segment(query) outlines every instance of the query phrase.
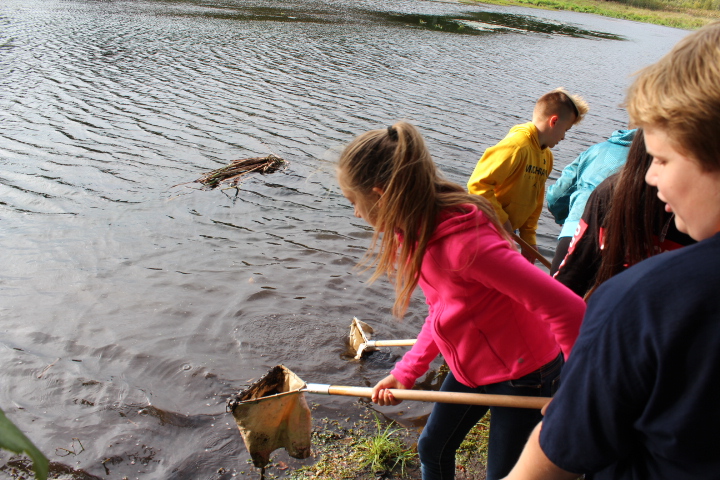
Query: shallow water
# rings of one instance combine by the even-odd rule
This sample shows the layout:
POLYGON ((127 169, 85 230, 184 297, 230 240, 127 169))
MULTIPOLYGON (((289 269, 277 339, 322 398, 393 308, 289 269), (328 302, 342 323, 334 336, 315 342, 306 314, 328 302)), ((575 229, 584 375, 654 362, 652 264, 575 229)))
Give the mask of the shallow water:
MULTIPOLYGON (((620 105, 632 72, 662 56, 686 31, 573 13, 421 1, 219 1, 74 1, 6 0, 0 5, 0 323, 0 407, 54 460, 101 478, 257 478, 225 405, 226 399, 281 362, 308 382, 364 386, 383 377, 404 349, 393 348, 356 363, 343 356, 351 318, 356 315, 376 328, 375 338, 414 338, 426 309, 419 294, 402 323, 390 318, 392 291, 385 282, 366 285, 367 276, 354 269, 372 235, 341 195, 334 181, 333 163, 340 148, 356 134, 406 118, 421 128, 437 162, 449 178, 464 185, 479 156, 517 123, 528 122, 536 97, 559 85, 581 94, 591 103, 591 113, 556 149, 555 177, 579 152, 628 122, 620 105), (245 181, 239 192, 201 191, 184 184, 235 159, 272 153, 290 161, 287 171, 245 181)), ((345 417, 355 399, 313 396, 318 415, 345 417)), ((558 227, 546 213, 541 220, 539 240, 543 254, 551 258, 558 227)), ((428 405, 400 405, 388 414, 409 420, 428 411, 428 405)))

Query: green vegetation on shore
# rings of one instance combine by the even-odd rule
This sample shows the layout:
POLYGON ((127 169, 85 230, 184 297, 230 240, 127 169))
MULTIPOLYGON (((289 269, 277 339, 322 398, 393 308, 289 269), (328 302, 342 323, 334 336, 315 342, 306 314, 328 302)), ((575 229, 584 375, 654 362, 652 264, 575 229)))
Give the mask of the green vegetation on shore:
POLYGON ((45 480, 48 476, 49 463, 47 459, 37 447, 7 418, 2 410, 0 410, 0 449, 4 449, 19 454, 26 454, 32 461, 35 477, 39 480, 45 480))
POLYGON ((697 29, 714 20, 720 20, 720 0, 629 0, 622 2, 610 0, 462 0, 465 2, 520 6, 554 10, 567 10, 660 25, 690 30, 697 29))
POLYGON ((419 473, 419 465, 413 452, 413 443, 417 435, 413 430, 403 429, 395 429, 389 425, 383 430, 378 423, 372 421, 369 409, 365 409, 354 422, 348 419, 344 422, 322 418, 315 426, 312 433, 312 444, 314 463, 289 472, 288 477, 292 480, 371 480, 381 477, 391 479, 411 478, 419 473), (382 452, 377 449, 378 444, 387 442, 389 432, 402 433, 393 439, 390 449, 396 453, 400 450, 407 452, 401 465, 397 465, 394 459, 389 459, 388 451, 382 452), (373 464, 373 459, 388 458, 387 470, 382 471, 382 462, 373 464))
POLYGON ((360 466, 363 468, 369 467, 372 472, 376 474, 396 470, 397 466, 400 471, 401 475, 405 475, 406 467, 410 466, 417 457, 417 453, 407 447, 404 443, 401 437, 404 431, 400 428, 394 428, 392 424, 383 427, 376 413, 375 418, 377 429, 376 435, 365 438, 358 444, 357 448, 360 459, 360 466))
MULTIPOLYGON (((415 445, 421 429, 401 427, 393 422, 379 422, 377 413, 360 402, 355 404, 360 410, 358 414, 343 421, 324 418, 315 421, 312 436, 313 462, 304 466, 281 464, 270 464, 266 473, 266 479, 311 480, 374 480, 381 478, 392 480, 419 478, 420 474, 415 445)), ((485 480, 489 419, 487 415, 468 435, 456 454, 456 480, 485 480)))

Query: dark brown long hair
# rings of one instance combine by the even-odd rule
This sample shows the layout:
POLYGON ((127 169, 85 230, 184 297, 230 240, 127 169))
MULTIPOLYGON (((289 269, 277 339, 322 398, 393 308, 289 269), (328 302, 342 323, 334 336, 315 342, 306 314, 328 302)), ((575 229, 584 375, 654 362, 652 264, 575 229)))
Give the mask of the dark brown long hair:
POLYGON ((376 268, 370 282, 385 274, 394 282, 396 297, 392 312, 400 318, 407 309, 412 293, 418 283, 423 258, 428 243, 437 225, 438 214, 444 209, 467 204, 476 205, 494 225, 503 237, 510 240, 499 222, 492 206, 483 197, 467 193, 463 187, 444 179, 433 161, 420 132, 409 123, 401 121, 386 129, 373 130, 356 137, 344 150, 338 162, 338 171, 349 189, 363 196, 369 196, 375 187, 382 189, 382 196, 371 208, 375 226, 375 232, 366 256, 361 263, 376 268), (402 235, 401 241, 396 232, 402 235))
POLYGON ((658 189, 645 183, 645 176, 653 158, 646 152, 643 130, 638 128, 631 145, 626 162, 618 176, 614 189, 609 210, 603 222, 604 238, 601 263, 593 286, 586 295, 587 300, 601 284, 613 276, 623 271, 627 265, 633 265, 653 255, 655 246, 654 233, 659 231, 667 222, 667 216, 664 212, 664 203, 657 198, 658 189))

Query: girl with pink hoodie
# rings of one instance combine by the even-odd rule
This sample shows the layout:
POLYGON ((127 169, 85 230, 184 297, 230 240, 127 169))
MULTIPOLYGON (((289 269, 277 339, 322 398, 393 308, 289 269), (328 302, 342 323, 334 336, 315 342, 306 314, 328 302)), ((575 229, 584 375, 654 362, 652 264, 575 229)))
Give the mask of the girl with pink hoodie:
MULTIPOLYGON (((429 313, 415 344, 389 374, 374 387, 372 400, 382 406, 399 404, 388 389, 410 389, 438 354, 442 354, 451 371, 440 390, 526 396, 550 396, 556 388, 560 370, 576 339, 586 306, 580 297, 527 261, 512 245, 489 203, 483 197, 468 194, 462 187, 443 178, 434 163, 417 128, 401 121, 386 129, 369 131, 353 140, 344 150, 338 165, 338 181, 345 197, 354 205, 356 215, 370 224, 375 230, 365 261, 376 268, 371 281, 388 274, 397 292, 393 312, 400 318, 406 311, 413 291, 419 284, 427 299, 429 313)), ((423 480, 455 478, 455 452, 468 432, 486 414, 488 407, 437 403, 417 443, 423 480)), ((490 406, 491 416, 487 480, 503 478, 516 462, 529 434, 541 419, 540 411, 490 406)))

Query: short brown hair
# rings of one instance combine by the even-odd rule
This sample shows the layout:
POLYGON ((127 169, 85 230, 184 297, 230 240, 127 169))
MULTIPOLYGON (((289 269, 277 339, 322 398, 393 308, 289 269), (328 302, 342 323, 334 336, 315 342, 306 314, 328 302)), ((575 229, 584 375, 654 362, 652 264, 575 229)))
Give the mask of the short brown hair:
POLYGON ((557 115, 564 119, 574 115, 575 117, 573 124, 577 124, 582 120, 589 109, 587 102, 581 96, 569 94, 564 88, 560 87, 543 95, 536 101, 535 112, 545 118, 549 117, 553 115, 557 115))
POLYGON ((654 126, 662 129, 681 151, 695 159, 705 171, 720 171, 720 22, 714 22, 682 39, 672 50, 656 63, 641 70, 629 90, 626 103, 631 122, 638 126, 654 126))

